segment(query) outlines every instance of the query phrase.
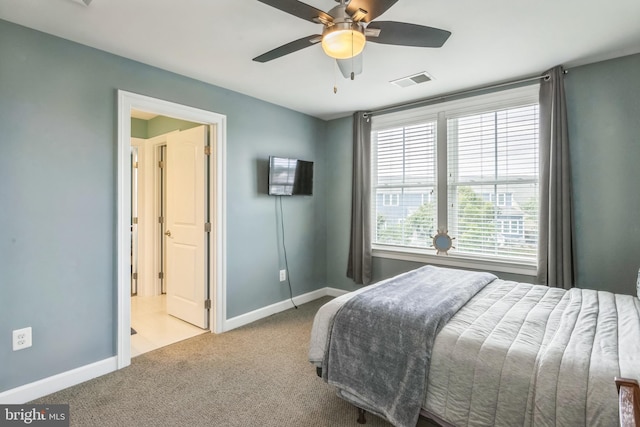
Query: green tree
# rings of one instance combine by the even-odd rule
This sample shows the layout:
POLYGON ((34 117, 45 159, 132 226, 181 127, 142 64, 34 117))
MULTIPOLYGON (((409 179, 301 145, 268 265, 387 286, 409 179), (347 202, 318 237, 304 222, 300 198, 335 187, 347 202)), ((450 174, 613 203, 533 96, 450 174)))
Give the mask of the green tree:
POLYGON ((524 226, 525 240, 529 253, 535 254, 537 250, 538 220, 539 203, 537 198, 532 198, 525 202, 521 207, 525 215, 524 218, 524 226))
POLYGON ((458 187, 458 202, 459 206, 458 217, 458 224, 459 234, 458 239, 459 247, 476 248, 484 246, 494 247, 496 243, 496 226, 495 221, 496 209, 493 203, 486 201, 471 188, 471 187, 458 187))
POLYGON ((405 230, 407 236, 417 240, 421 243, 420 246, 429 246, 431 237, 435 234, 436 221, 435 220, 435 204, 428 202, 429 203, 424 203, 413 213, 407 217, 405 230))
POLYGON ((376 227, 377 233, 377 241, 382 243, 403 244, 403 232, 401 224, 389 224, 389 223, 384 215, 378 214, 376 227))

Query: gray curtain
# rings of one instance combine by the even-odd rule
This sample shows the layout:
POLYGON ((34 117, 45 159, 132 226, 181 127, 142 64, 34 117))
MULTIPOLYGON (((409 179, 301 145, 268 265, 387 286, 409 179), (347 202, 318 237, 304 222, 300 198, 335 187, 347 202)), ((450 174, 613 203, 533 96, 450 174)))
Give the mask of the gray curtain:
POLYGON ((371 207, 371 123, 370 116, 363 112, 355 112, 353 120, 353 160, 351 224, 350 245, 347 272, 347 276, 359 284, 367 285, 371 283, 371 207))
POLYGON ((538 279, 541 284, 568 289, 574 285, 574 279, 572 221, 571 178, 566 103, 564 88, 564 71, 559 65, 543 74, 549 76, 541 81, 539 98, 540 108, 540 197, 538 267, 538 279))

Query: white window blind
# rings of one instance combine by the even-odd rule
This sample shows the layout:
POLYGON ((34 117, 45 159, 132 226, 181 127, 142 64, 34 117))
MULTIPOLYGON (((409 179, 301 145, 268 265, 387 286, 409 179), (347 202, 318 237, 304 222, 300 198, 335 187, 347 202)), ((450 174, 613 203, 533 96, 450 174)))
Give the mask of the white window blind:
POLYGON ((539 152, 538 148, 539 118, 536 85, 406 110, 372 117, 372 211, 374 248, 387 256, 392 252, 413 260, 418 256, 433 254, 432 237, 440 230, 446 230, 454 240, 455 249, 449 250, 449 257, 488 264, 517 265, 528 268, 536 264, 538 237, 538 214, 539 152))
POLYGON ((436 228, 435 186, 436 182, 436 136, 435 121, 380 130, 374 133, 372 140, 375 154, 374 163, 375 174, 373 182, 375 200, 374 206, 375 232, 374 241, 385 244, 412 247, 426 247, 430 244, 428 240, 436 228))
POLYGON ((538 230, 538 105, 516 107, 447 119, 448 161, 448 195, 449 201, 448 218, 449 234, 456 237, 457 253, 463 253, 535 262, 537 252, 538 230))

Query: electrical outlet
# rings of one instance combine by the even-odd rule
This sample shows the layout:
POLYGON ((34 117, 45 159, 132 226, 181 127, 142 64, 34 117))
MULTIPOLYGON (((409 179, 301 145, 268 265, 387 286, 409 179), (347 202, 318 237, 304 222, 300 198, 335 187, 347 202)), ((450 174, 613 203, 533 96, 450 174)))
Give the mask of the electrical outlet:
POLYGON ((279 273, 279 278, 281 282, 286 280, 287 276, 286 271, 285 269, 281 269, 279 273))
POLYGON ((29 327, 13 331, 13 351, 24 349, 32 346, 32 328, 29 327))

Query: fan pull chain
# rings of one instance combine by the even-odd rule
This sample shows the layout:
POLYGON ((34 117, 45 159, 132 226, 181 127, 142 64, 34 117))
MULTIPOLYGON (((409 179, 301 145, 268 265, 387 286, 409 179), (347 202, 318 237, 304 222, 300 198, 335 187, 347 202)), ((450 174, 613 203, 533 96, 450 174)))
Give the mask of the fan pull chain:
POLYGON ((354 56, 353 37, 353 31, 352 29, 351 43, 352 47, 351 45, 352 50, 351 55, 352 70, 350 74, 350 77, 352 81, 355 79, 354 66, 354 56))
POLYGON ((352 70, 350 74, 350 77, 352 81, 355 79, 354 66, 354 58, 352 55, 351 60, 352 70))
POLYGON ((338 90, 337 81, 337 70, 338 66, 336 60, 332 61, 334 64, 333 69, 334 67, 334 85, 333 90, 334 94, 337 94, 338 90))

